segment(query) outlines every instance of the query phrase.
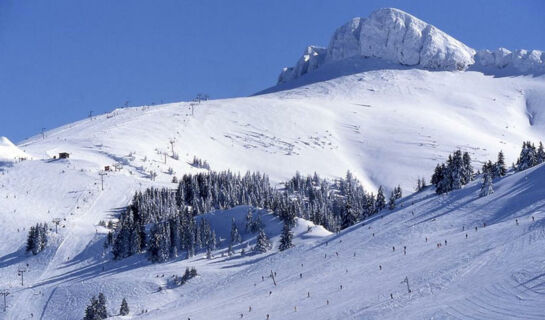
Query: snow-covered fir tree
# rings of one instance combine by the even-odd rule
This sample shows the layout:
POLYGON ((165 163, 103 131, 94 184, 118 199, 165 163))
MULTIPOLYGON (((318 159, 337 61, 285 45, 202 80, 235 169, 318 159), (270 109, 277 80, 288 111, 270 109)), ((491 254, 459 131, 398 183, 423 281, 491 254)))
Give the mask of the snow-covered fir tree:
POLYGON ((396 196, 394 191, 392 191, 389 198, 388 205, 388 209, 390 210, 394 210, 396 207, 396 196))
POLYGON ((446 164, 438 164, 436 167, 431 179, 432 184, 436 185, 436 192, 439 194, 445 193, 454 190, 459 189, 464 185, 468 183, 472 180, 474 175, 472 166, 471 165, 471 158, 467 152, 462 153, 459 149, 448 157, 446 164))
POLYGON ((127 302, 125 298, 123 298, 121 303, 120 308, 119 314, 122 316, 125 316, 129 314, 130 310, 127 302))
POLYGON ((394 188, 393 193, 395 200, 401 199, 402 197, 402 190, 399 184, 398 186, 394 188))
POLYGON ((31 226, 28 234, 26 246, 26 251, 30 251, 35 255, 42 251, 47 246, 48 240, 48 228, 47 224, 43 223, 44 224, 39 223, 35 226, 31 226))
POLYGON ((253 250, 258 253, 262 253, 266 252, 270 249, 271 245, 271 244, 268 238, 263 229, 262 229, 260 230, 259 230, 255 246, 254 246, 253 250))
POLYGON ((290 225, 284 221, 283 225, 280 242, 279 249, 281 251, 283 251, 293 247, 293 242, 292 244, 293 238, 293 233, 292 233, 290 225))
POLYGON ((545 162, 545 150, 542 142, 540 140, 539 145, 537 152, 537 161, 538 163, 542 163, 545 162))
POLYGON ((90 302, 85 311, 85 315, 83 320, 100 320, 108 318, 106 303, 106 299, 103 293, 99 293, 98 298, 94 296, 91 298, 90 302))
POLYGON ((517 162, 517 166, 516 167, 517 171, 522 171, 532 167, 538 164, 539 162, 538 160, 536 148, 535 148, 534 144, 529 141, 528 142, 524 142, 522 148, 520 155, 517 162))
POLYGON ((386 206, 386 200, 382 186, 379 186, 379 188, 377 194, 375 205, 376 210, 379 211, 383 210, 386 206))
POLYGON ((487 196, 493 193, 494 192, 492 182, 492 175, 490 171, 487 171, 483 173, 483 181, 481 186, 480 195, 482 197, 487 196))
POLYGON ((506 175, 507 171, 505 163, 505 159, 504 155, 502 151, 501 151, 498 153, 497 160, 495 167, 495 171, 494 175, 497 176, 502 177, 506 175))
POLYGON ((231 244, 236 244, 240 243, 242 239, 237 226, 234 218, 232 218, 231 235, 231 244))

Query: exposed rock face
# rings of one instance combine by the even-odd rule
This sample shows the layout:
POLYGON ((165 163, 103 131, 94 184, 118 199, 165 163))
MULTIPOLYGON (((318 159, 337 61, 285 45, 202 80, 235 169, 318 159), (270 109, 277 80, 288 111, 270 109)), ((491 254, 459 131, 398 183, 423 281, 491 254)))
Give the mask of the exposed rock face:
POLYGON ((355 18, 350 21, 336 30, 331 40, 327 50, 327 61, 336 61, 355 56, 360 55, 360 46, 361 18, 355 18))
POLYGON ((324 64, 354 57, 371 57, 406 66, 411 66, 433 70, 465 70, 474 64, 476 70, 509 67, 514 73, 538 73, 545 69, 545 54, 537 50, 530 51, 520 50, 513 52, 506 49, 499 49, 495 51, 482 50, 478 52, 433 26, 407 13, 397 9, 388 8, 375 11, 367 18, 354 18, 336 30, 327 49, 314 46, 308 47, 295 66, 290 68, 284 68, 279 77, 278 84, 292 80, 317 69, 324 64))
POLYGON ((316 69, 321 65, 322 65, 326 56, 326 49, 321 47, 309 46, 305 51, 303 55, 294 67, 285 67, 279 76, 278 83, 283 83, 295 78, 299 77, 307 73, 316 69))
POLYGON ((474 50, 470 48, 436 28, 402 11, 395 9, 380 9, 371 14, 367 19, 362 19, 359 41, 361 55, 367 57, 376 57, 385 59, 389 61, 411 66, 418 66, 431 69, 452 70, 462 70, 473 63, 474 50))

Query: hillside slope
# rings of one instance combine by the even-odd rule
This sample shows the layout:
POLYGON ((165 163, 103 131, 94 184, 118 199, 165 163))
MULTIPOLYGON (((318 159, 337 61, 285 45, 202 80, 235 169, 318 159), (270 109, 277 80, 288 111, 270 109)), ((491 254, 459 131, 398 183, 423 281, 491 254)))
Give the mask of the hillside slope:
POLYGON ((180 295, 178 300, 146 315, 145 319, 238 319, 242 313, 245 319, 265 319, 266 313, 275 319, 544 319, 543 306, 545 302, 545 186, 542 182, 545 177, 545 165, 509 176, 496 183, 494 194, 484 198, 478 198, 479 182, 473 183, 463 189, 444 196, 437 196, 430 190, 405 198, 401 209, 370 220, 348 229, 335 236, 309 243, 264 259, 218 264, 219 268, 235 270, 227 279, 212 279, 205 275, 180 295), (277 272, 277 286, 267 276, 272 271, 277 272), (410 294, 403 279, 409 279, 410 294))
POLYGON ((166 174, 170 166, 178 173, 194 170, 190 164, 194 155, 209 162, 213 170, 258 170, 269 174, 274 182, 284 181, 298 171, 309 174, 315 172, 330 178, 342 176, 350 169, 371 191, 383 184, 387 189, 399 184, 407 191, 414 189, 417 178, 429 175, 436 164, 457 148, 468 151, 476 162, 494 159, 499 149, 505 152, 508 164, 517 159, 522 140, 541 140, 545 133, 545 79, 528 77, 494 78, 475 72, 437 72, 410 69, 367 71, 285 91, 252 97, 207 101, 195 106, 193 113, 188 102, 158 106, 118 109, 108 114, 80 121, 46 133, 45 141, 41 136, 23 142, 20 147, 33 154, 51 157, 61 151, 71 152, 71 159, 90 160, 96 164, 95 170, 117 162, 124 164, 133 174, 144 177, 152 170, 158 172, 160 181, 168 182, 172 177, 166 174), (180 159, 172 159, 171 140, 180 159), (168 153, 165 164, 164 152, 168 153))
MULTIPOLYGON (((10 176, 16 169, 34 173, 45 170, 42 166, 31 167, 30 160, 0 177, 2 197, 7 193, 8 197, 2 204, 4 234, 8 235, 2 243, 0 263, 1 286, 11 288, 7 313, 0 314, 5 319, 76 319, 81 318, 89 298, 102 291, 109 300, 108 311, 115 315, 122 298, 126 296, 132 311, 130 319, 240 319, 265 319, 267 313, 274 319, 499 319, 543 319, 542 307, 545 302, 544 270, 545 244, 545 184, 545 166, 539 166, 520 173, 510 175, 495 182, 495 193, 485 198, 478 198, 479 180, 447 195, 437 196, 431 188, 402 199, 397 210, 388 211, 334 235, 301 219, 295 229, 295 247, 280 254, 276 249, 264 255, 224 256, 225 244, 207 261, 203 252, 190 260, 177 260, 160 264, 149 264, 144 254, 113 262, 102 246, 106 230, 96 225, 97 219, 111 217, 116 207, 124 205, 135 187, 132 176, 110 176, 103 192, 86 171, 74 168, 85 166, 86 162, 77 160, 61 161, 56 164, 70 180, 50 180, 51 193, 24 183, 26 178, 19 171, 16 179, 10 176), (34 219, 46 220, 53 215, 41 208, 45 203, 60 216, 66 212, 59 234, 53 234, 48 249, 36 256, 24 254, 25 229, 15 233, 15 227, 29 226, 34 219), (181 287, 171 288, 167 285, 174 275, 181 275, 187 266, 197 267, 199 276, 181 287), (17 270, 26 265, 25 284, 20 286, 17 270), (16 184, 26 184, 27 195, 16 188, 16 184), (268 276, 272 270, 277 273, 275 286, 268 276), (56 202, 44 199, 58 197, 57 192, 64 196, 56 202), (8 214, 5 204, 18 208, 8 214), (37 199, 39 194, 45 198, 39 201, 27 201, 31 197, 37 199), (405 277, 409 280, 411 292, 407 292, 405 277), (25 211, 37 213, 25 215, 25 211)), ((207 218, 217 227, 220 238, 227 239, 231 217, 241 226, 248 207, 239 207, 232 210, 210 214, 207 218)), ((277 247, 279 227, 277 218, 261 213, 268 233, 277 247)), ((243 242, 252 242, 252 235, 243 233, 243 242)), ((246 245, 236 247, 237 252, 246 245)))

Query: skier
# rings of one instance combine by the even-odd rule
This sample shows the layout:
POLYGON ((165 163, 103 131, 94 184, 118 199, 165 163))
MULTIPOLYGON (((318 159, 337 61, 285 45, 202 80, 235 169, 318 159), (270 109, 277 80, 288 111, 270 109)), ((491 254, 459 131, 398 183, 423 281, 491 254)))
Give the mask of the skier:
POLYGON ((467 240, 468 237, 468 234, 466 232, 465 236, 467 240))
POLYGON ((382 270, 382 266, 380 264, 379 266, 379 270, 381 271, 382 270))
POLYGON ((391 292, 390 296, 392 300, 393 298, 393 294, 391 292))
POLYGON ((307 294, 307 298, 310 298, 310 292, 308 290, 307 294))
POLYGON ((249 312, 253 311, 252 310, 252 307, 250 305, 249 307, 249 312))
POLYGON ((516 225, 518 226, 519 225, 518 220, 517 218, 516 220, 516 225))
POLYGON ((395 253, 395 246, 392 247, 392 248, 395 253))
POLYGON ((300 273, 300 278, 302 278, 302 273, 300 273))
POLYGON ((340 290, 344 289, 343 288, 342 284, 341 286, 340 284, 340 290))
POLYGON ((445 240, 445 246, 447 246, 447 240, 445 240))

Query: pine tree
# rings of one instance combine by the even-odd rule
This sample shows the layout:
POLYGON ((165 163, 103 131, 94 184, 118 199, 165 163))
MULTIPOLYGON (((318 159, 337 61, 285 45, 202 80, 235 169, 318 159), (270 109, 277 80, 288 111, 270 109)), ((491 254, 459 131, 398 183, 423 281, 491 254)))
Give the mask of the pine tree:
POLYGON ((377 194, 375 205, 375 207, 377 211, 378 212, 382 210, 386 207, 386 201, 384 193, 382 186, 379 186, 379 188, 377 194))
POLYGON ((498 154, 496 165, 496 171, 499 177, 505 176, 505 175, 507 171, 505 164, 505 160, 504 155, 502 151, 501 150, 498 154))
POLYGON ((345 205, 345 211, 343 214, 342 228, 346 228, 356 224, 359 218, 357 210, 354 209, 350 201, 346 201, 348 202, 345 205))
POLYGON ((394 192, 391 193, 388 203, 388 206, 389 210, 394 210, 396 206, 395 199, 396 201, 396 197, 394 192))
POLYGON ((434 174, 432 176, 431 180, 431 184, 435 185, 436 187, 439 183, 439 182, 443 180, 444 176, 443 168, 441 164, 437 164, 437 165, 435 168, 434 174))
POLYGON ((462 157, 463 167, 462 173, 463 181, 462 181, 464 185, 468 183, 473 180, 473 174, 474 176, 473 168, 471 164, 471 160, 470 156, 468 152, 464 152, 462 157))
POLYGON ((236 244, 241 242, 241 236, 236 225, 235 220, 236 219, 232 218, 231 237, 231 244, 236 244))
POLYGON ((31 226, 28 234, 26 246, 26 250, 31 252, 35 255, 37 254, 46 248, 48 241, 48 229, 47 224, 41 224, 39 223, 35 226, 31 226))
POLYGON ((545 150, 542 142, 540 140, 539 145, 537 152, 537 163, 539 164, 545 162, 545 150))
POLYGON ((99 293, 98 299, 94 296, 91 298, 90 303, 86 308, 85 313, 84 320, 102 320, 108 318, 106 307, 106 300, 105 296, 101 293, 99 293))
POLYGON ((257 238, 256 244, 254 247, 254 251, 259 253, 263 253, 268 251, 269 250, 271 245, 270 242, 263 229, 260 229, 257 238))
POLYGON ((465 185, 466 174, 464 168, 464 161, 460 150, 458 150, 453 153, 452 160, 449 164, 449 169, 451 176, 451 189, 456 190, 461 188, 464 183, 465 185))
POLYGON ((85 314, 83 320, 100 320, 102 319, 98 317, 97 312, 97 307, 98 301, 95 296, 93 296, 90 301, 89 305, 86 307, 85 314))
POLYGON ((129 308, 128 304, 125 298, 123 298, 120 308, 119 314, 122 316, 128 315, 130 311, 129 308))
POLYGON ((293 239, 293 234, 290 227, 288 223, 284 222, 280 241, 279 250, 282 251, 286 250, 292 247, 293 247, 292 241, 293 239))
POLYGON ((35 227, 33 226, 31 226, 28 234, 26 247, 26 251, 31 251, 34 253, 36 245, 35 242, 35 232, 36 234, 35 227))
POLYGON ((249 208, 246 217, 246 222, 245 229, 247 233, 251 232, 252 228, 253 220, 253 215, 251 210, 249 208))
POLYGON ((532 167, 538 164, 538 160, 537 153, 535 147, 532 143, 528 141, 529 142, 524 142, 523 145, 519 158, 517 162, 517 169, 518 171, 522 171, 532 167))
POLYGON ((101 319, 106 319, 108 316, 106 306, 106 299, 103 293, 99 293, 98 297, 97 314, 100 318, 101 319))
POLYGON ((494 192, 492 184, 492 179, 490 171, 487 171, 483 173, 483 182, 481 187, 480 196, 482 197, 487 196, 493 193, 494 192))
POLYGON ((395 200, 403 198, 402 197, 402 190, 399 184, 398 186, 394 188, 394 196, 395 200))

